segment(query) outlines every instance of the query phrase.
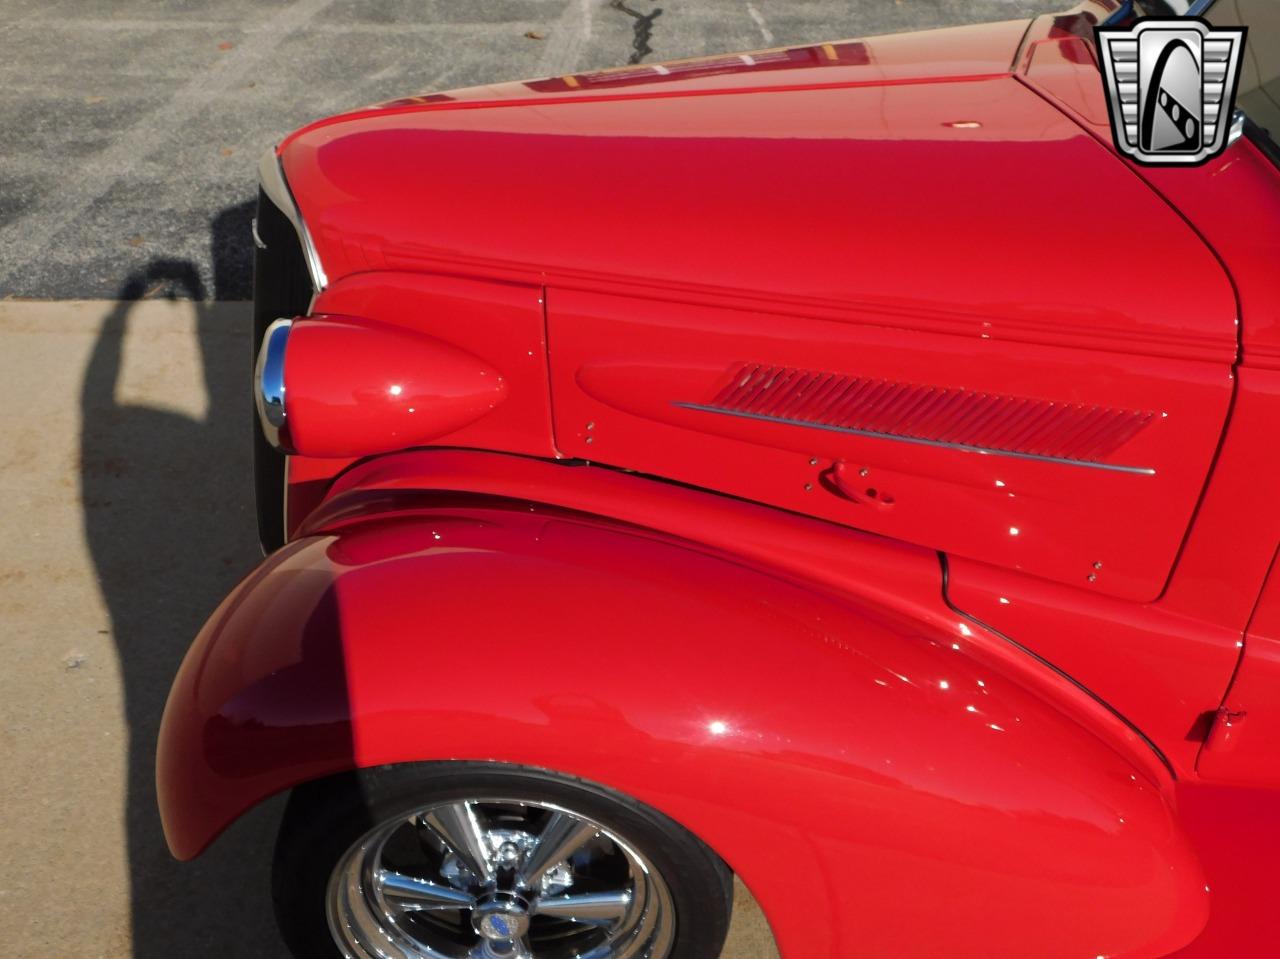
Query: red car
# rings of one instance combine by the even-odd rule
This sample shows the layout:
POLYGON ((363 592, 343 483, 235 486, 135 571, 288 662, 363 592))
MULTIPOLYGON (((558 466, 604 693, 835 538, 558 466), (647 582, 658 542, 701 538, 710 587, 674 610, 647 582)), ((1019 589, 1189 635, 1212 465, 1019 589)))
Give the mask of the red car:
POLYGON ((1139 167, 1114 147, 1093 31, 1188 3, 1090 1, 1061 16, 560 77, 401 100, 318 122, 290 136, 264 160, 256 226, 260 525, 268 557, 214 613, 175 680, 159 741, 158 792, 171 851, 191 859, 252 805, 292 789, 276 852, 275 897, 284 934, 298 956, 367 959, 711 959, 722 948, 735 873, 756 896, 785 959, 1124 959, 1253 957, 1276 954, 1275 864, 1280 852, 1280 443, 1280 151, 1263 127, 1280 128, 1280 12, 1270 0, 1224 0, 1205 16, 1251 27, 1230 146, 1201 167, 1139 167))

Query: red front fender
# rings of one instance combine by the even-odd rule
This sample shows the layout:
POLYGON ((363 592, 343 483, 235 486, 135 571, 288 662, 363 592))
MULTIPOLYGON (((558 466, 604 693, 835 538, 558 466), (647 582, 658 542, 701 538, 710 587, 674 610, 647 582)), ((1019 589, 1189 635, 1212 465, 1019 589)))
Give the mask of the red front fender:
POLYGON ((353 523, 337 533, 311 535, 272 556, 224 602, 196 641, 174 685, 159 740, 158 785, 167 838, 176 856, 194 857, 234 818, 265 797, 303 781, 357 767, 426 760, 495 760, 561 770, 623 791, 677 819, 717 850, 752 889, 770 919, 783 956, 828 959, 862 956, 925 957, 1156 957, 1189 942, 1204 924, 1207 905, 1200 869, 1176 825, 1162 790, 1124 751, 1039 694, 1016 672, 983 653, 982 638, 944 611, 933 566, 934 619, 799 583, 726 554, 623 524, 520 501, 436 499, 435 505, 353 523))

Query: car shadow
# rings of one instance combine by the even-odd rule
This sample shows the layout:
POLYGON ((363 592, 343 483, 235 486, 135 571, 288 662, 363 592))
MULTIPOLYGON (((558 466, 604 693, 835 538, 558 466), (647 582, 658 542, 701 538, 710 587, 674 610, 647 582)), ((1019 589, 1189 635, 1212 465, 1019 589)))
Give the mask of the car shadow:
POLYGON ((224 209, 210 224, 214 290, 208 291, 191 261, 154 259, 127 277, 119 289, 119 301, 103 323, 83 379, 80 478, 86 540, 105 603, 118 656, 128 734, 126 824, 132 909, 132 955, 137 959, 253 959, 285 955, 271 916, 269 868, 280 803, 269 803, 241 821, 196 862, 182 865, 170 857, 162 834, 154 788, 155 743, 163 707, 173 677, 192 638, 225 593, 260 560, 252 504, 250 409, 250 311, 245 305, 217 301, 244 297, 251 202, 224 209), (207 396, 207 414, 202 419, 168 409, 119 401, 117 394, 129 321, 140 299, 157 296, 191 300, 207 396))

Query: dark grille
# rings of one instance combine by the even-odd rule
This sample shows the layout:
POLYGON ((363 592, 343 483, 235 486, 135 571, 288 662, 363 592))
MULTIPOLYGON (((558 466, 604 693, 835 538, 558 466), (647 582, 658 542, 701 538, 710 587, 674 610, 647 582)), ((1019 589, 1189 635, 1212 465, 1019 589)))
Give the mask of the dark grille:
MULTIPOLYGON (((256 233, 266 248, 255 246, 253 362, 268 324, 279 318, 306 315, 313 293, 300 241, 291 221, 259 190, 256 233)), ((260 540, 265 551, 270 552, 280 547, 285 539, 283 500, 285 477, 285 456, 267 444, 258 423, 255 411, 253 427, 256 504, 260 540)))

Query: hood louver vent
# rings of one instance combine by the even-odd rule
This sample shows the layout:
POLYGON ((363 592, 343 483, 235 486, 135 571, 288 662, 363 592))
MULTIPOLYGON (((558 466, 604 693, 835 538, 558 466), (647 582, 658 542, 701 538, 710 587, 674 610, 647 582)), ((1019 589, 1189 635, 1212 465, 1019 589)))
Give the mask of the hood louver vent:
POLYGON ((1099 463, 1131 439, 1153 419, 1154 413, 1028 398, 748 363, 736 369, 729 381, 707 405, 712 409, 797 424, 852 430, 921 441, 1032 456, 1099 463))

